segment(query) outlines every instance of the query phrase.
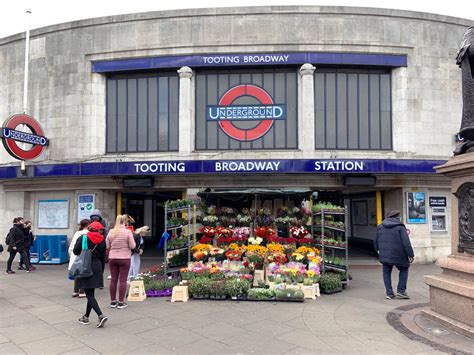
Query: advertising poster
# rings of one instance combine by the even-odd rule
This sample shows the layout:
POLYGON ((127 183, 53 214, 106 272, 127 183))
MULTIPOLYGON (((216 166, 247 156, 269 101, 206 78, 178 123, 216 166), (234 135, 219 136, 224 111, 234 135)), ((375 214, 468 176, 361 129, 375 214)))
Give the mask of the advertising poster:
POLYGON ((427 223, 426 216, 426 197, 425 192, 407 192, 407 223, 427 223))
POLYGON ((41 229, 68 229, 69 207, 69 199, 63 199, 61 200, 38 200, 38 222, 37 226, 41 229))
POLYGON ((82 195, 78 195, 78 204, 77 209, 78 213, 77 222, 79 224, 81 220, 85 219, 89 219, 92 212, 94 211, 95 207, 95 195, 93 194, 80 194, 82 195))

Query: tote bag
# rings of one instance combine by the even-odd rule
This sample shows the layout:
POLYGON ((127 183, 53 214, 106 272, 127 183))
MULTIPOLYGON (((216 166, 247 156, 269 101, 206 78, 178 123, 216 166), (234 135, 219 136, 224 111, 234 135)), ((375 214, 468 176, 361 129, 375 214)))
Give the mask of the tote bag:
POLYGON ((85 278, 91 277, 93 275, 92 264, 92 253, 95 249, 97 245, 92 249, 88 249, 87 241, 87 237, 85 234, 82 238, 82 249, 80 255, 76 257, 76 258, 71 267, 69 271, 69 277, 74 279, 85 278))

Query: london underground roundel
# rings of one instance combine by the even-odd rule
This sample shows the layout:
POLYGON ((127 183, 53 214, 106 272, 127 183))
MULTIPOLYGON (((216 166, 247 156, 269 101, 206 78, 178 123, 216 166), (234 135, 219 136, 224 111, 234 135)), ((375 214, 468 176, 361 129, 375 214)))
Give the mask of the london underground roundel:
POLYGON ((240 141, 252 141, 263 137, 271 128, 275 120, 286 118, 286 108, 284 104, 275 104, 269 93, 262 88, 252 84, 242 84, 233 87, 223 94, 219 101, 218 105, 212 106, 207 106, 207 120, 212 121, 217 121, 221 129, 230 137, 240 141), (257 100, 261 104, 253 105, 233 105, 234 101, 243 96, 248 96, 257 100), (241 121, 253 121, 258 123, 254 127, 247 129, 237 127, 235 123, 241 121))
POLYGON ((37 158, 48 144, 48 140, 44 135, 43 129, 37 121, 31 116, 24 114, 18 114, 12 116, 6 120, 0 132, 0 136, 3 144, 8 153, 13 157, 20 160, 31 160, 37 158), (32 133, 24 132, 17 128, 22 125, 27 126, 32 133), (29 149, 22 147, 24 142, 33 146, 29 149))

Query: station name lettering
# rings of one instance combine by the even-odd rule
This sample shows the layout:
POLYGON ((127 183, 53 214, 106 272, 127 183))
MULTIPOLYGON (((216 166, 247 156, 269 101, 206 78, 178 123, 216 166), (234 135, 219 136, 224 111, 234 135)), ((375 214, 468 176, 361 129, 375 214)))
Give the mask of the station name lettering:
POLYGON ((361 161, 316 161, 314 164, 314 170, 317 171, 364 171, 364 163, 361 161))
POLYGON ((290 55, 281 55, 277 54, 271 55, 255 55, 251 55, 217 56, 204 56, 203 58, 204 64, 234 64, 263 63, 287 63, 290 55))
POLYGON ((208 120, 254 120, 277 119, 284 119, 286 115, 285 106, 283 105, 267 105, 263 106, 255 105, 251 105, 247 106, 228 106, 224 107, 216 106, 208 106, 208 120))
POLYGON ((11 129, 7 128, 3 128, 1 136, 6 139, 11 139, 17 141, 31 144, 36 145, 44 146, 48 145, 48 141, 45 137, 41 136, 11 129))
POLYGON ((159 163, 134 163, 136 173, 163 173, 180 172, 184 172, 186 171, 184 162, 175 162, 177 163, 169 162, 163 162, 159 163))
POLYGON ((215 162, 215 172, 242 172, 265 171, 278 171, 280 163, 279 161, 270 161, 272 162, 264 161, 246 161, 248 162, 236 161, 237 162, 231 161, 227 162, 215 162))

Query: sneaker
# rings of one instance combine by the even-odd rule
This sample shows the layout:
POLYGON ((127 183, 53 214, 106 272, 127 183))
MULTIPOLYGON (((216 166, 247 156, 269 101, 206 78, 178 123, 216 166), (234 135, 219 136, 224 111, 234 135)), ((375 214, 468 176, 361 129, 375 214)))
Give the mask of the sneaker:
POLYGON ((109 307, 112 308, 117 308, 118 302, 117 301, 113 301, 111 302, 109 307))
POLYGON ((27 270, 26 271, 27 273, 32 272, 36 269, 32 267, 31 267, 27 270))
POLYGON ((108 277, 107 275, 107 279, 110 280, 112 280, 110 279, 112 278, 110 274, 108 277))
POLYGON ((33 271, 37 269, 35 266, 31 266, 30 269, 30 271, 33 271))
POLYGON ((15 274, 15 272, 11 270, 7 270, 6 273, 7 274, 15 274))
POLYGON ((101 328, 104 327, 105 324, 108 319, 108 317, 104 315, 100 315, 102 316, 99 316, 99 320, 97 326, 97 328, 101 328))
POLYGON ((399 298, 404 299, 410 299, 410 298, 406 292, 397 292, 397 295, 395 295, 399 298))
POLYGON ((73 299, 74 298, 79 296, 79 293, 74 292, 72 295, 73 299))
POLYGON ((19 267, 18 265, 18 270, 26 270, 26 268, 24 268, 24 267, 20 265, 19 267))
POLYGON ((80 323, 84 325, 88 325, 90 322, 89 323, 89 318, 84 316, 83 316, 78 320, 79 322, 80 323))
POLYGON ((393 294, 388 294, 386 295, 386 299, 392 300, 390 299, 395 299, 395 295, 393 294))
POLYGON ((86 296, 86 294, 84 293, 79 293, 78 297, 81 298, 85 298, 86 296))
POLYGON ((122 303, 123 302, 118 302, 117 307, 118 309, 122 309, 128 307, 128 304, 124 302, 122 303))

